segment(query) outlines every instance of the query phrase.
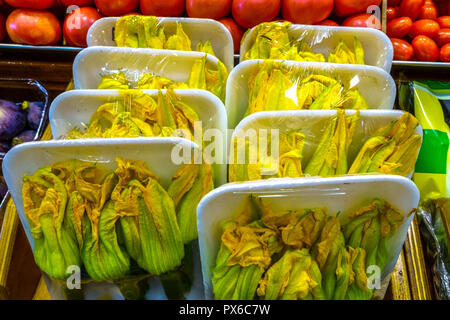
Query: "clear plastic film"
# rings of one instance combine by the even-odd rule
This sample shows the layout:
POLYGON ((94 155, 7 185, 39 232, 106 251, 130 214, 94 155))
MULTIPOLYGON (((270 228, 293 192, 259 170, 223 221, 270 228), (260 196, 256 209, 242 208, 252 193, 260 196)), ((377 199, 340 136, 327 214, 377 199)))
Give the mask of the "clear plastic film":
POLYGON ((261 112, 248 117, 235 129, 229 148, 229 182, 286 177, 299 177, 320 176, 324 177, 375 173, 411 176, 422 143, 422 130, 413 115, 399 111, 365 110, 310 111, 283 111, 261 112))
POLYGON ((321 26, 296 25, 286 21, 282 22, 275 21, 261 24, 247 31, 241 43, 241 61, 252 59, 271 59, 337 63, 370 65, 382 68, 389 72, 391 67, 393 55, 393 48, 387 36, 380 31, 370 28, 353 28, 321 26))
POLYGON ((210 91, 223 101, 225 101, 226 86, 228 72, 224 65, 215 57, 208 53, 167 50, 155 50, 128 48, 96 47, 90 47, 78 54, 74 62, 74 84, 76 89, 188 89, 201 89, 210 91))
POLYGON ((440 199, 429 199, 422 204, 417 213, 420 224, 420 228, 422 235, 426 238, 428 256, 432 263, 433 288, 437 297, 442 300, 450 300, 450 236, 449 232, 450 228, 450 203, 448 198, 442 198, 440 199))
POLYGON ((202 156, 195 144, 185 139, 175 138, 101 139, 40 142, 19 146, 6 156, 3 166, 7 182, 29 241, 34 253, 36 262, 47 275, 47 283, 53 299, 97 299, 101 298, 128 299, 202 299, 203 295, 197 239, 196 218, 196 208, 202 197, 214 188, 213 168, 205 163, 197 164, 196 158, 202 156), (182 148, 191 158, 190 162, 176 162, 174 151, 182 148), (160 259, 149 259, 149 255, 157 255, 165 252, 160 259), (53 261, 59 254, 65 258, 53 261), (29 159, 35 159, 30 165, 29 159), (52 256, 47 252, 51 248, 52 256))
POLYGON ((230 184, 220 187, 205 197, 199 205, 198 214, 199 240, 206 299, 288 299, 292 300, 315 299, 382 299, 404 242, 419 201, 419 192, 411 180, 398 176, 374 175, 347 177, 292 179, 276 179, 230 184))
POLYGON ((99 20, 91 27, 87 36, 88 46, 110 46, 142 48, 165 49, 183 51, 198 51, 213 54, 224 64, 230 72, 233 67, 233 43, 231 35, 228 31, 221 23, 214 20, 206 19, 178 18, 163 18, 148 16, 126 16, 121 18, 115 17, 103 18, 99 20))
POLYGON ((394 104, 396 92, 394 81, 390 75, 379 68, 369 66, 334 64, 328 64, 309 62, 261 60, 250 60, 239 64, 230 75, 226 103, 229 121, 229 128, 233 128, 247 115, 262 111, 291 110, 346 109, 392 109, 394 104))
POLYGON ((222 103, 213 94, 203 90, 185 89, 175 90, 76 90, 63 93, 52 103, 52 111, 50 117, 50 122, 53 136, 58 139, 117 138, 158 137, 181 137, 192 141, 201 146, 215 150, 214 155, 216 160, 214 165, 218 183, 221 184, 225 182, 223 171, 226 157, 226 115, 222 103))

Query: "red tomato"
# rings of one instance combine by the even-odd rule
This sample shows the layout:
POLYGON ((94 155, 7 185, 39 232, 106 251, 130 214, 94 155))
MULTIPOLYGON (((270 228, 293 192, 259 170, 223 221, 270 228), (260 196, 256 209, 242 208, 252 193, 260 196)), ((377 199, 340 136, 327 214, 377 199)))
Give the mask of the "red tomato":
POLYGON ((438 61, 439 57, 439 49, 435 42, 429 37, 423 35, 419 35, 413 39, 412 44, 414 51, 416 57, 421 61, 429 61, 434 62, 438 61))
POLYGON ((186 0, 186 9, 188 17, 217 19, 226 16, 229 12, 231 8, 231 0, 216 0, 212 1, 208 0, 186 0))
POLYGON ((387 21, 389 21, 395 19, 397 16, 398 9, 395 7, 388 7, 386 12, 387 14, 387 21))
POLYGON ((359 14, 346 18, 342 24, 342 26, 353 27, 369 27, 381 30, 381 23, 376 16, 368 13, 362 13, 364 14, 359 14))
POLYGON ((450 16, 442 16, 437 18, 437 22, 438 22, 441 28, 450 28, 450 16))
POLYGON ((47 9, 51 8, 55 4, 55 0, 5 0, 5 2, 11 6, 16 8, 37 9, 47 9))
POLYGON ((325 19, 330 15, 333 10, 334 2, 333 0, 282 0, 282 12, 283 18, 294 23, 299 24, 313 24, 321 21, 325 19))
POLYGON ((53 45, 57 43, 61 36, 61 26, 58 20, 54 14, 48 11, 24 9, 15 9, 8 17, 6 23, 7 32, 12 41, 16 43, 34 45, 53 45))
POLYGON ((387 35, 391 38, 402 38, 406 36, 410 31, 413 24, 411 18, 407 17, 402 17, 394 19, 387 23, 386 30, 387 35))
POLYGON ((450 28, 443 28, 439 30, 438 37, 437 35, 436 41, 439 47, 441 47, 448 43, 450 43, 450 28))
POLYGON ((179 16, 183 15, 185 8, 185 0, 140 0, 140 7, 141 11, 144 15, 167 16, 179 16))
POLYGON ((339 24, 334 21, 327 19, 325 20, 324 20, 320 22, 316 23, 316 25, 331 26, 339 26, 339 24))
POLYGON ((137 10, 139 4, 139 0, 95 0, 95 4, 101 13, 107 16, 119 16, 125 13, 137 10))
POLYGON ((439 24, 435 21, 430 19, 422 19, 414 22, 409 33, 408 33, 411 38, 414 38, 419 35, 424 35, 431 38, 436 38, 439 32, 440 28, 439 24))
POLYGON ((424 3, 424 0, 402 0, 401 4, 400 5, 398 15, 401 16, 405 16, 410 17, 413 21, 417 19, 420 15, 421 9, 424 3))
POLYGON ((367 8, 372 5, 379 6, 383 0, 356 0, 358 1, 352 0, 335 0, 335 12, 337 16, 344 17, 358 13, 363 13, 367 12, 367 8))
POLYGON ((394 52, 394 60, 410 61, 414 54, 414 50, 412 46, 406 41, 401 39, 394 38, 390 38, 393 46, 394 52))
POLYGON ((1 41, 5 38, 6 34, 5 25, 5 19, 1 13, 0 14, 0 41, 1 41))
POLYGON ((450 43, 448 43, 441 48, 440 53, 440 60, 443 62, 450 62, 450 43))
POLYGON ((426 1, 424 5, 422 7, 419 14, 419 19, 433 19, 433 20, 437 19, 438 15, 438 10, 435 4, 431 1, 426 1))
POLYGON ((232 0, 232 14, 235 21, 241 26, 245 28, 251 28, 263 22, 272 21, 278 14, 280 10, 281 4, 281 0, 232 0))
POLYGON ((85 6, 89 6, 94 4, 94 0, 60 0, 63 5, 67 7, 72 5, 81 6, 79 7, 85 6))
POLYGON ((64 37, 68 44, 72 46, 83 47, 87 47, 86 38, 87 34, 90 27, 94 22, 102 17, 95 8, 91 7, 81 7, 81 8, 73 10, 66 18, 63 25, 63 33, 64 37))
POLYGON ((388 6, 396 6, 400 4, 401 0, 388 0, 388 6))
POLYGON ((234 51, 235 53, 239 53, 241 40, 244 34, 244 29, 243 29, 231 18, 223 18, 218 20, 220 22, 229 30, 231 34, 233 39, 234 51))

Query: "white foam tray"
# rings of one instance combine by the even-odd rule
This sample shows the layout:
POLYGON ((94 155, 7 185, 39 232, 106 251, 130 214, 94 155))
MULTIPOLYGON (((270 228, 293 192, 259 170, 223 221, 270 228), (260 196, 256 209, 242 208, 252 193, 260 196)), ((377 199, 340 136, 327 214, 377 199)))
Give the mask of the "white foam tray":
MULTIPOLYGON (((381 31, 371 28, 337 27, 309 25, 297 25, 293 24, 287 29, 291 40, 303 39, 307 43, 308 43, 315 52, 324 54, 327 60, 328 54, 334 50, 341 39, 353 47, 353 40, 355 36, 361 41, 365 54, 365 64, 382 68, 389 73, 392 65, 393 55, 393 47, 389 38, 381 31)), ((250 49, 256 38, 256 31, 254 27, 242 39, 240 51, 240 62, 244 61, 244 56, 250 49)))
MULTIPOLYGON (((124 69, 126 73, 131 75, 133 79, 138 80, 142 73, 151 73, 168 78, 175 81, 187 83, 194 63, 195 61, 204 57, 204 53, 192 51, 183 51, 133 48, 119 47, 110 47, 100 46, 98 47, 89 47, 81 51, 75 58, 73 66, 74 83, 75 89, 96 89, 101 81, 101 75, 106 71, 116 71, 124 69)), ((214 56, 207 54, 206 62, 208 67, 216 68, 219 60, 214 56)))
POLYGON ((386 175, 367 175, 363 176, 337 177, 333 178, 317 178, 275 179, 224 185, 205 196, 198 206, 197 220, 198 224, 200 252, 206 299, 214 299, 211 277, 219 247, 221 234, 220 223, 224 220, 238 215, 245 199, 249 194, 253 194, 271 198, 273 206, 277 210, 323 207, 328 208, 329 214, 334 214, 341 210, 341 221, 345 222, 348 211, 356 208, 363 202, 378 197, 387 201, 402 212, 406 218, 398 230, 393 240, 394 246, 381 276, 381 280, 389 275, 393 270, 405 240, 408 229, 414 215, 407 216, 410 211, 418 206, 420 196, 419 191, 413 182, 406 178, 386 175))
MULTIPOLYGON (((230 72, 234 65, 234 50, 232 37, 229 31, 224 25, 217 21, 210 19, 178 18, 160 17, 158 20, 168 34, 175 34, 177 22, 181 23, 184 31, 190 39, 192 44, 192 48, 195 48, 198 42, 210 40, 216 56, 223 62, 230 72)), ((88 46, 117 46, 112 36, 114 36, 113 29, 119 17, 108 17, 97 20, 90 28, 87 35, 87 42, 88 46)))
MULTIPOLYGON (((89 123, 91 117, 100 105, 109 102, 116 101, 121 95, 119 90, 72 90, 60 94, 51 104, 49 115, 49 120, 54 138, 58 138, 66 136, 73 128, 79 128, 89 123)), ((222 150, 223 162, 214 164, 215 178, 216 185, 220 185, 226 182, 226 165, 224 165, 226 157, 226 134, 227 118, 224 106, 220 99, 208 91, 196 89, 180 89, 175 91, 182 101, 191 107, 197 112, 202 123, 203 133, 208 129, 214 129, 221 133, 223 138, 222 150)), ((156 99, 158 94, 158 90, 140 90, 156 99)), ((161 91, 165 93, 166 89, 161 91)))
MULTIPOLYGON (((196 146, 192 141, 179 138, 141 138, 139 139, 98 139, 36 142, 22 144, 12 149, 6 156, 2 165, 4 176, 18 212, 20 219, 32 248, 34 248, 34 240, 31 235, 29 225, 24 212, 22 194, 23 178, 24 174, 31 175, 38 169, 56 162, 72 159, 100 163, 110 170, 114 170, 117 166, 115 159, 119 156, 126 159, 140 160, 145 162, 150 170, 160 178, 163 187, 167 187, 171 180, 172 175, 177 171, 180 166, 175 164, 171 161, 171 154, 174 146, 182 146, 190 150, 196 146)), ((113 284, 105 283, 99 285, 91 284, 85 287, 85 292, 88 299, 98 299, 106 294, 110 294, 113 298, 124 299, 113 284)), ((191 291, 187 296, 188 299, 203 299, 203 290, 199 258, 195 262, 195 274, 194 285, 191 291)), ((165 295, 159 282, 153 278, 150 283, 154 284, 146 296, 152 299, 165 299, 165 295)), ((57 282, 50 281, 49 289, 54 299, 64 299, 60 286, 57 282)))
MULTIPOLYGON (((390 74, 379 68, 370 66, 341 64, 335 64, 311 62, 283 61, 283 65, 296 69, 300 71, 304 70, 305 77, 312 74, 324 74, 349 83, 358 89, 365 98, 368 104, 371 109, 392 109, 395 101, 396 93, 396 86, 394 81, 390 74)), ((249 92, 248 87, 249 78, 254 71, 263 60, 259 59, 245 61, 236 66, 230 74, 227 83, 226 105, 228 116, 228 122, 229 128, 234 128, 244 116, 248 107, 249 92)))
MULTIPOLYGON (((306 142, 303 151, 303 155, 302 164, 304 168, 312 157, 329 122, 332 118, 336 116, 337 110, 299 110, 297 111, 265 111, 253 114, 245 118, 238 125, 229 141, 233 141, 234 138, 250 129, 267 129, 270 134, 270 129, 278 129, 280 133, 294 129, 299 130, 306 136, 306 142)), ((356 125, 351 146, 348 151, 348 155, 349 165, 353 162, 363 145, 375 131, 391 122, 400 118, 404 112, 400 110, 361 110, 359 119, 356 125)), ((415 133, 423 136, 423 131, 421 126, 417 126, 415 133)), ((357 112, 354 110, 347 110, 345 115, 351 115, 357 112)))

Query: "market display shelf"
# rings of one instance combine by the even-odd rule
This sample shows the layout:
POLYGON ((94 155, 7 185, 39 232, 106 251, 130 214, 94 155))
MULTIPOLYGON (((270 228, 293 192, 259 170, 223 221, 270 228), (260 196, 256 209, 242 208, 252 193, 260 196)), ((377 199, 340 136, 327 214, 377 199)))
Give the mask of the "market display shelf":
POLYGON ((79 47, 61 46, 36 46, 30 45, 10 44, 0 44, 0 50, 8 51, 21 52, 26 52, 49 53, 77 53, 84 49, 79 47))
POLYGON ((436 68, 441 69, 441 68, 450 69, 450 63, 440 62, 434 62, 414 61, 404 61, 394 60, 393 63, 393 68, 427 68, 432 69, 436 68))

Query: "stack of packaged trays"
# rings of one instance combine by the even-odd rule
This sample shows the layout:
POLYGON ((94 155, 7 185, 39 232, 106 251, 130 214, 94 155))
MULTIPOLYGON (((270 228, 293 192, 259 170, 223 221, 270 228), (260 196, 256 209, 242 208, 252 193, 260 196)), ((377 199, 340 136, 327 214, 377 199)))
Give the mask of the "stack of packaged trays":
MULTIPOLYGON (((31 213, 40 217, 31 225, 24 209, 24 175, 32 176, 38 169, 73 159, 80 160, 74 172, 76 181, 79 167, 87 164, 91 171, 96 166, 109 173, 115 171, 117 175, 128 183, 135 178, 142 184, 156 180, 172 200, 160 206, 170 212, 172 224, 188 196, 195 198, 196 226, 179 225, 186 255, 181 266, 152 273, 147 265, 166 258, 141 258, 127 236, 139 237, 141 225, 131 233, 126 232, 127 207, 120 212, 112 230, 117 230, 116 241, 129 259, 121 275, 104 279, 92 270, 92 265, 81 268, 82 290, 74 291, 67 285, 74 277, 43 269, 48 288, 54 299, 74 298, 97 299, 107 295, 114 299, 156 299, 179 298, 194 299, 243 298, 232 291, 219 297, 212 282, 220 283, 217 260, 221 243, 223 220, 237 217, 248 199, 269 199, 275 213, 323 207, 330 216, 340 211, 338 219, 342 226, 349 221, 350 213, 378 198, 403 217, 386 242, 380 280, 384 285, 369 297, 382 297, 390 274, 398 257, 419 200, 418 190, 408 178, 397 175, 371 174, 331 177, 304 174, 300 168, 298 177, 264 179, 236 179, 247 164, 230 164, 234 142, 246 132, 276 131, 281 134, 294 130, 301 134, 301 153, 297 152, 297 164, 305 169, 315 154, 328 125, 339 116, 349 119, 354 116, 352 144, 346 147, 346 166, 350 167, 365 143, 379 129, 402 118, 402 111, 392 111, 396 92, 394 81, 388 73, 392 63, 392 45, 383 33, 369 29, 337 28, 293 25, 289 27, 290 39, 302 38, 314 52, 327 56, 342 40, 350 47, 356 35, 364 49, 366 65, 357 65, 316 62, 244 60, 256 37, 256 30, 250 30, 241 43, 241 63, 233 70, 233 47, 231 35, 220 23, 208 19, 158 18, 158 25, 169 34, 176 34, 180 24, 195 48, 199 42, 209 40, 216 56, 199 52, 117 47, 113 37, 118 18, 103 18, 94 23, 88 34, 88 48, 80 52, 74 63, 74 90, 62 94, 52 102, 49 118, 54 140, 18 146, 8 153, 3 164, 6 180, 28 238, 36 256, 43 252, 36 253, 36 240, 42 228, 39 220, 45 209, 35 207, 31 213), (196 130, 190 139, 183 135, 175 137, 161 130, 150 138, 140 126, 142 138, 117 138, 121 131, 131 130, 126 118, 152 109, 142 108, 141 100, 148 104, 151 97, 158 111, 151 117, 152 121, 167 121, 169 106, 174 126, 179 118, 173 116, 177 104, 177 112, 195 114, 202 133, 196 138, 196 130), (353 105, 364 106, 365 111, 346 110, 345 115, 335 110, 286 110, 286 98, 299 104, 298 86, 308 77, 320 85, 341 84, 353 101, 353 105), (229 74, 226 86, 226 96, 181 85, 182 89, 129 91, 139 82, 143 74, 154 74, 177 83, 191 83, 192 72, 203 58, 202 68, 219 69, 220 60, 229 74), (269 71, 281 65, 280 70, 295 71, 298 77, 286 91, 281 81, 278 87, 277 106, 266 104, 267 109, 248 112, 250 98, 257 99, 258 90, 248 88, 261 66, 266 66, 269 71), (119 158, 140 161, 156 178, 149 173, 140 176, 137 163, 126 163, 118 170, 119 158), (200 168, 210 167, 211 171, 201 169, 190 175, 189 165, 183 165, 200 154, 200 168), (114 125, 118 133, 114 138, 99 137, 98 129, 114 125), (213 184, 197 183, 202 172, 210 172, 213 184), (192 234, 197 227, 199 241, 182 233, 192 234), (88 128, 95 138, 87 139, 84 133, 88 128), (97 131, 91 125, 97 120, 97 131), (191 282, 190 286, 179 286, 191 282)), ((268 283, 266 277, 260 274, 246 298, 267 298, 260 287, 268 283)), ((141 242, 141 246, 160 248, 154 239, 141 242)), ((98 186, 106 183, 87 176, 84 181, 98 186)), ((178 258, 184 258, 179 246, 180 236, 176 235, 173 240, 178 244, 178 258)), ((319 109, 334 96, 330 92, 327 99, 314 105, 319 109)), ((270 92, 264 85, 272 83, 267 79, 260 85, 260 92, 270 92)), ((419 125, 408 133, 422 136, 419 125)), ((50 171, 64 181, 63 170, 50 171)), ((239 288, 238 276, 227 287, 239 288)), ((313 254, 313 246, 305 246, 303 253, 313 254)), ((285 244, 283 252, 298 249, 285 244)), ((151 212, 150 197, 146 197, 146 206, 151 212)), ((78 221, 85 233, 86 220, 78 221)), ((81 249, 86 239, 77 239, 81 249)), ((65 180, 68 190, 74 185, 65 180)), ((28 178, 28 189, 34 179, 28 178)), ((192 130, 194 121, 187 120, 192 130)), ((265 267, 273 267, 277 259, 265 267)), ((155 196, 167 200, 166 196, 155 196)))
MULTIPOLYGON (((57 97, 51 105, 49 119, 54 140, 18 146, 6 158, 3 165, 7 182, 38 264, 43 271, 46 284, 53 299, 96 299, 108 297, 114 299, 204 299, 204 291, 196 232, 196 207, 201 197, 214 188, 226 183, 226 140, 202 141, 202 134, 211 130, 221 137, 226 137, 227 117, 224 105, 226 77, 232 68, 233 54, 232 38, 226 28, 217 21, 204 19, 158 18, 158 25, 168 35, 176 34, 179 24, 190 40, 194 51, 199 41, 209 42, 217 57, 203 52, 121 47, 114 46, 113 29, 118 18, 105 18, 95 22, 88 35, 88 46, 76 57, 73 68, 75 90, 65 92, 57 97), (159 236, 166 240, 141 239, 141 246, 145 252, 138 255, 130 243, 126 244, 127 237, 143 237, 144 227, 142 220, 134 219, 139 232, 123 232, 125 238, 119 240, 119 252, 112 263, 102 265, 101 260, 108 257, 106 236, 111 232, 115 237, 125 226, 124 217, 129 206, 119 213, 113 228, 102 235, 102 228, 106 228, 104 217, 112 192, 104 190, 107 200, 101 208, 98 222, 86 211, 79 221, 81 241, 59 239, 58 243, 42 242, 42 238, 48 237, 49 226, 44 226, 42 216, 49 216, 33 197, 41 182, 50 190, 56 185, 50 187, 41 180, 24 183, 24 176, 32 176, 37 179, 55 179, 55 175, 66 183, 66 200, 57 200, 66 205, 66 212, 73 209, 70 200, 74 192, 62 172, 70 173, 72 169, 68 161, 79 160, 75 166, 75 177, 95 189, 94 185, 107 187, 106 180, 98 181, 99 177, 82 175, 82 168, 108 175, 118 169, 120 159, 135 161, 122 167, 130 176, 128 180, 138 180, 146 187, 157 181, 159 197, 146 193, 146 201, 159 201, 151 212, 153 224, 147 221, 146 228, 158 228, 159 236), (134 89, 130 86, 110 86, 106 89, 98 89, 103 77, 122 71, 134 86, 143 74, 160 76, 180 84, 170 89, 134 89), (207 90, 187 88, 195 65, 199 76, 205 67, 217 72, 219 60, 223 62, 225 76, 222 85, 222 99, 207 90), (91 253, 97 264, 89 262, 85 231, 88 224, 93 231, 97 222, 99 238, 90 246, 104 250, 91 253), (46 256, 44 246, 53 245, 53 251, 65 244, 78 245, 80 253, 73 253, 72 259, 63 251, 64 262, 58 254, 46 256), (209 144, 215 148, 216 156, 224 158, 210 165, 203 162, 201 147, 208 148, 209 144), (160 125, 149 135, 148 127, 140 117, 147 117, 160 125), (182 210, 188 213, 186 225, 174 220, 182 210), (180 129, 181 122, 192 131, 190 137, 184 132, 173 134, 173 129, 180 129), (77 261, 83 260, 81 269, 71 269, 68 261, 77 261), (25 213, 26 208, 31 202, 39 207, 25 213), (90 132, 95 123, 103 134, 90 132), (170 258, 167 253, 169 242, 174 248, 170 258), (44 173, 34 174, 43 167, 52 168, 44 173), (81 288, 69 285, 70 281, 81 283, 81 288), (23 194, 29 185, 32 193, 23 194), (160 250, 160 256, 155 256, 157 246, 160 250), (175 173, 181 173, 177 183, 175 173), (132 131, 136 125, 141 132, 132 131), (99 116, 96 121, 91 117, 95 114, 99 116)), ((52 212, 56 223, 49 229, 64 237, 65 227, 57 224, 56 213, 52 212)), ((77 181, 73 186, 82 195, 82 186, 77 181)), ((62 218, 59 212, 60 221, 70 221, 68 213, 62 218)), ((116 179, 113 190, 120 188, 116 179)), ((152 229, 153 235, 157 237, 156 230, 152 229)), ((83 194, 85 202, 89 194, 83 194)))
MULTIPOLYGON (((389 39, 381 32, 367 28, 339 28, 315 26, 291 25, 286 29, 292 45, 301 48, 307 47, 305 56, 321 54, 326 62, 330 53, 339 54, 335 48, 343 44, 352 49, 356 37, 364 51, 365 65, 261 59, 287 53, 279 43, 286 40, 279 30, 272 32, 268 25, 248 30, 241 43, 241 62, 228 77, 226 104, 229 126, 234 132, 228 144, 229 164, 229 184, 220 187, 204 197, 198 208, 198 229, 206 299, 382 299, 384 295, 419 201, 419 191, 410 179, 421 144, 422 129, 416 122, 409 128, 407 120, 400 127, 409 131, 401 140, 413 135, 416 141, 410 155, 410 162, 400 174, 380 174, 397 172, 389 169, 373 172, 367 167, 356 165, 356 161, 367 160, 362 151, 372 148, 366 142, 372 137, 382 135, 393 138, 394 132, 387 133, 390 125, 412 118, 398 110, 393 110, 396 93, 395 83, 389 73, 393 54, 389 39), (326 260, 323 255, 333 238, 330 226, 320 225, 319 212, 326 212, 330 223, 338 218, 345 240, 339 254, 333 253, 332 244, 326 260), (393 228, 390 240, 386 241, 386 230, 376 234, 385 209, 374 203, 383 203, 403 217, 400 224, 393 228), (380 215, 359 226, 363 232, 350 235, 351 223, 378 206, 380 215), (356 90, 366 100, 345 106, 347 102, 336 99, 343 90, 356 90), (314 97, 308 104, 299 92, 314 80, 327 87, 319 95, 312 89, 304 91, 314 97), (359 265, 365 272, 358 272, 353 253, 356 248, 367 253, 364 265, 359 265), (282 239, 282 249, 274 247, 267 237, 275 230, 282 239), (385 258, 374 259, 375 248, 367 242, 370 232, 375 232, 378 254, 385 258), (357 286, 350 278, 361 276, 368 282, 357 286), (374 273, 373 266, 379 267, 378 285, 373 286, 374 273), (346 111, 331 110, 333 98, 335 104, 340 103, 346 111), (342 83, 339 91, 332 91, 333 83, 330 78, 342 83), (269 44, 278 45, 280 51, 268 49, 269 44), (346 127, 338 119, 347 119, 346 127), (353 132, 349 145, 348 133, 353 132), (356 105, 363 110, 351 110, 356 105), (296 40, 302 40, 304 44, 297 44, 296 40), (273 148, 273 140, 279 143, 273 148)), ((383 156, 372 144, 374 162, 381 159, 389 166, 387 153, 383 156)))

